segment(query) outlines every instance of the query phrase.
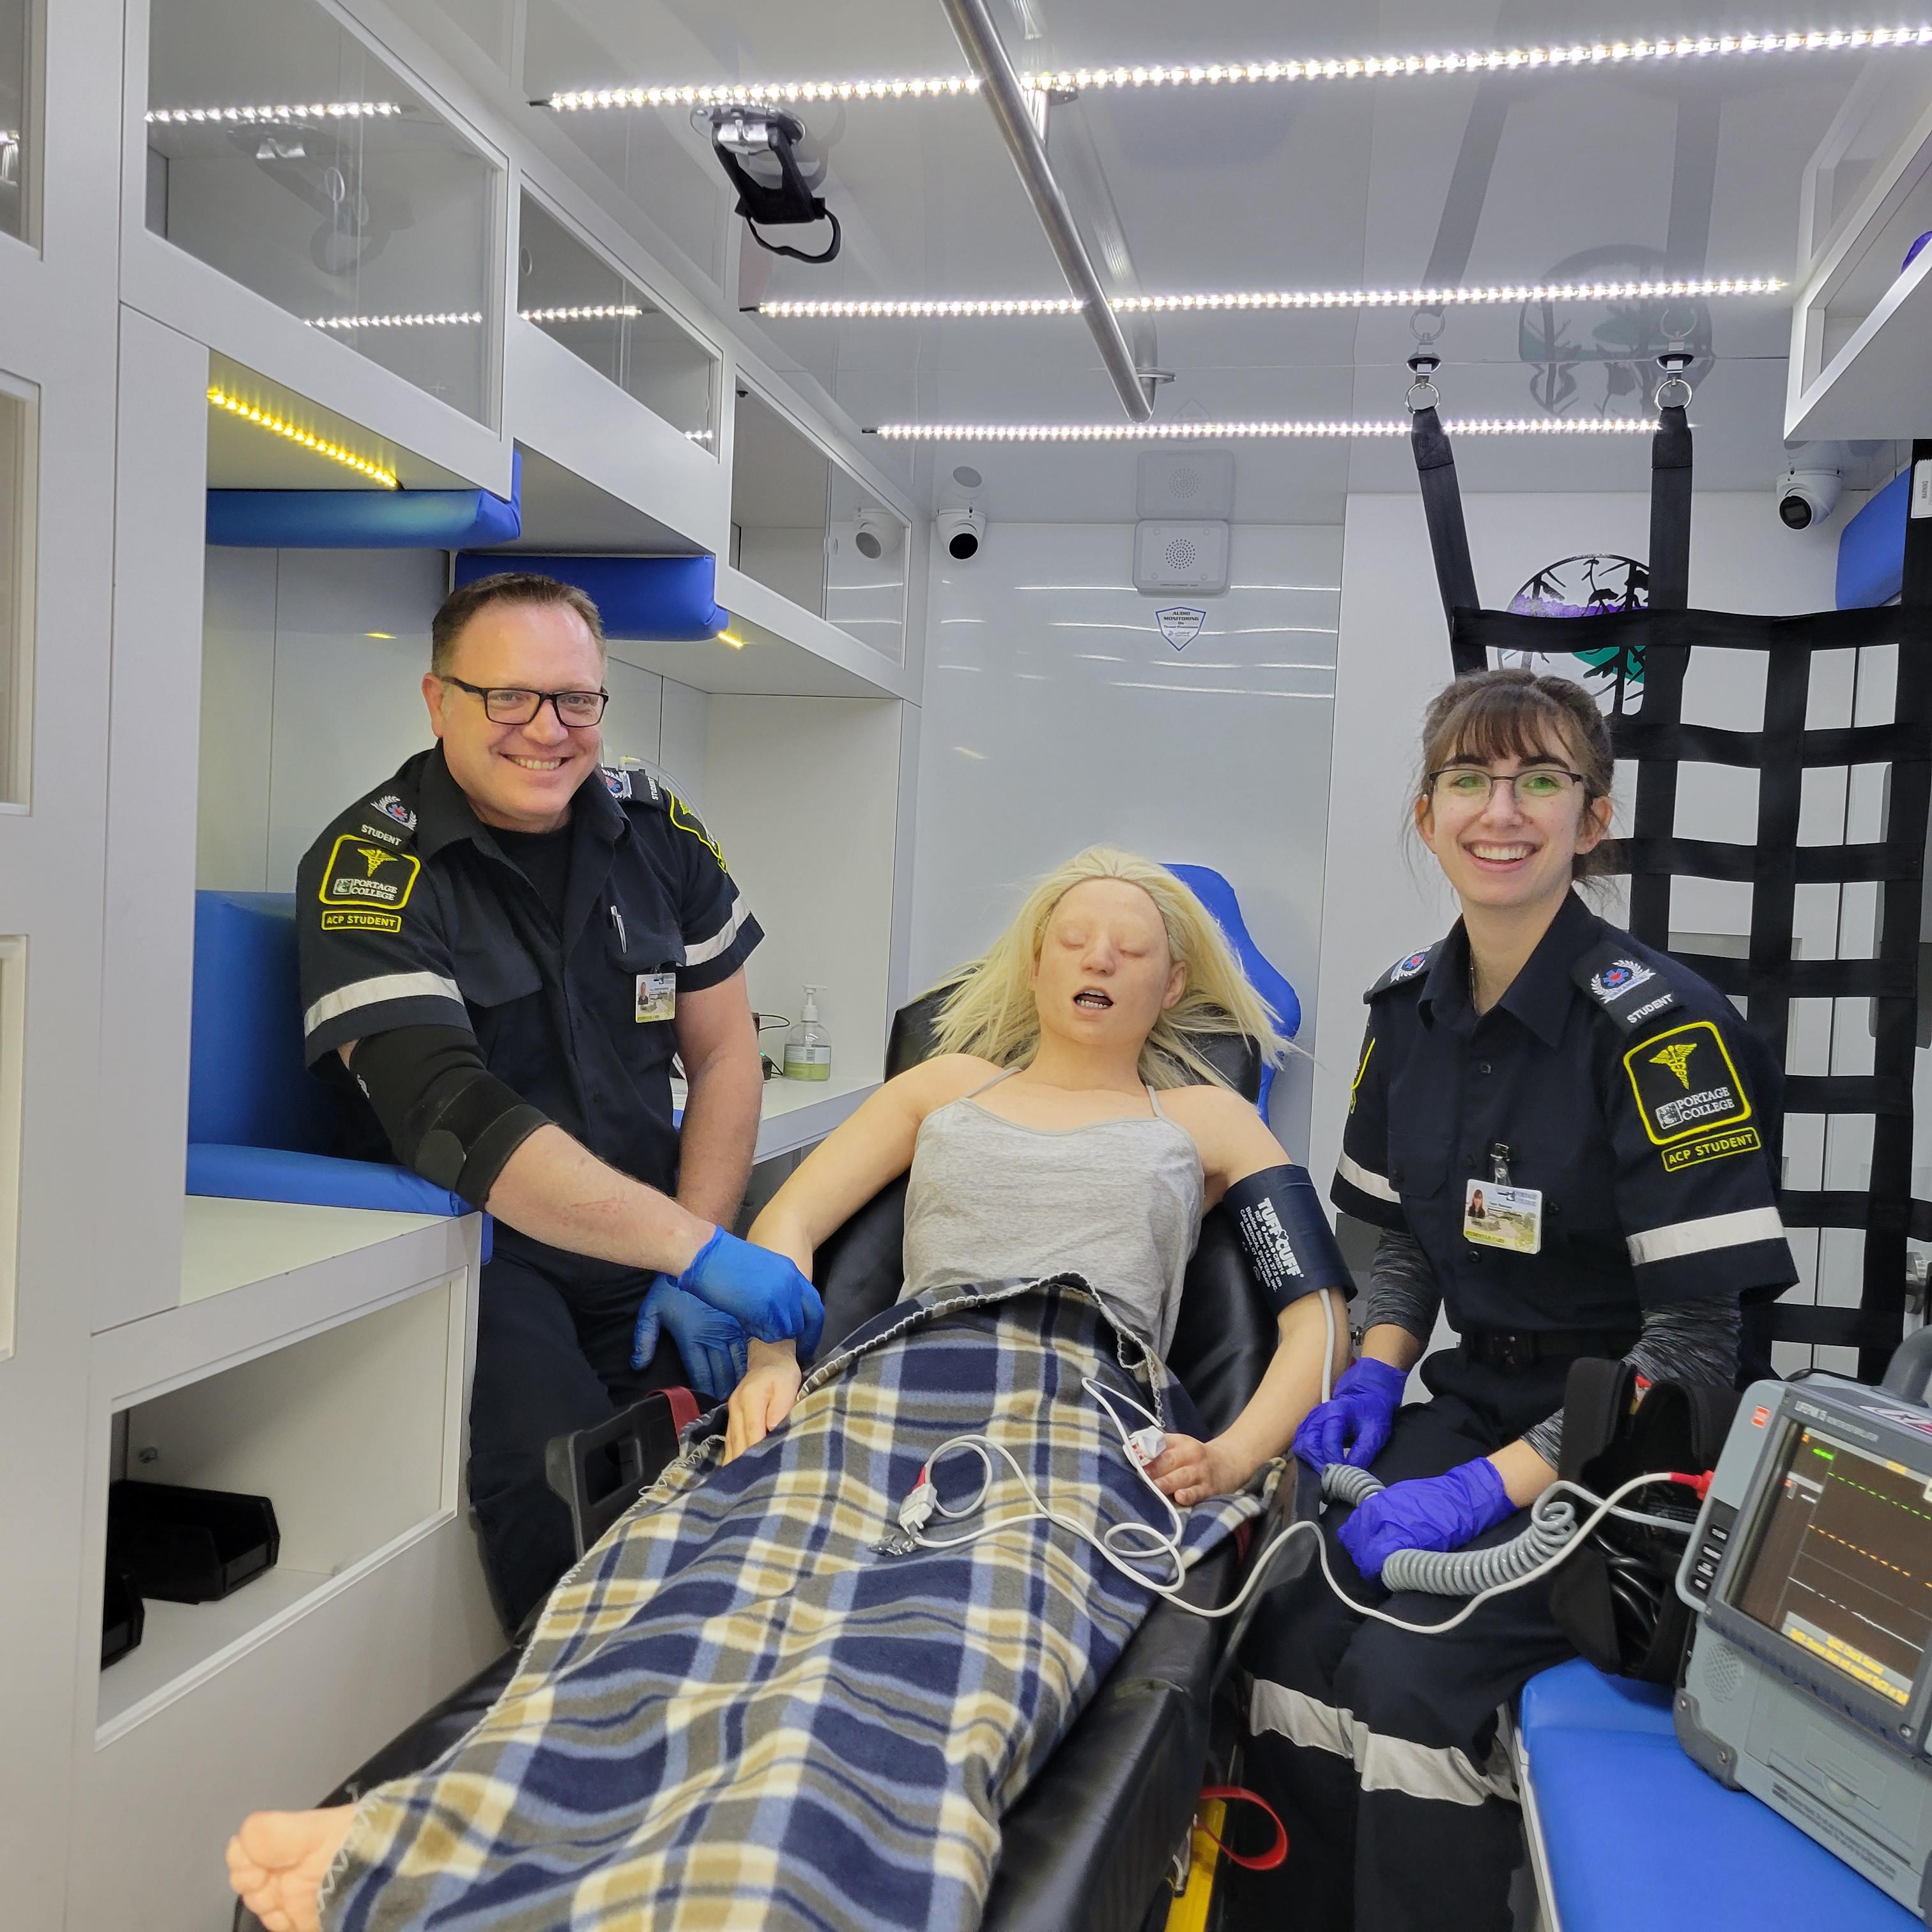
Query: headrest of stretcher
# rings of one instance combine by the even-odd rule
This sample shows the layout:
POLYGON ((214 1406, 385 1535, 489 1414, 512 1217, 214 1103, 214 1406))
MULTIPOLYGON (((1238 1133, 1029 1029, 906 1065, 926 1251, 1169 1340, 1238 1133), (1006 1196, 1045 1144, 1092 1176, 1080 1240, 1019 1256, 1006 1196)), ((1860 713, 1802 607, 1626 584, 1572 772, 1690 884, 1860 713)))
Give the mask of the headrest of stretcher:
MULTIPOLYGON (((1195 1255, 1190 1263, 1168 1361, 1194 1402, 1208 1432, 1216 1434, 1231 1424, 1258 1388, 1275 1348, 1276 1333, 1273 1313, 1253 1281, 1228 1217, 1218 1208, 1205 1217, 1195 1255)), ((892 1181, 819 1246, 813 1276, 825 1304, 826 1318, 820 1354, 894 1302, 904 1284, 903 1229, 907 1179, 892 1181)), ((886 1058, 888 1078, 920 1063, 932 1051, 934 1018, 948 988, 941 988, 900 1010, 892 1023, 886 1058)), ((1230 1035, 1211 1057, 1251 1101, 1258 1090, 1260 1058, 1253 1043, 1230 1035)))

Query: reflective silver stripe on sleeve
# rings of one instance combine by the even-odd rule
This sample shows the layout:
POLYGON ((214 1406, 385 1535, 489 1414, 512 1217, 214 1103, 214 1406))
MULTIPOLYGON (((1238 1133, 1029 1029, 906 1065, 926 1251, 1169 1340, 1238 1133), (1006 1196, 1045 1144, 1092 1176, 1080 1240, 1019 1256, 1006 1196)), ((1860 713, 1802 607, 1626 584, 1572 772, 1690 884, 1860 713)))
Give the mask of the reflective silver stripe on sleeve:
POLYGON ((729 917, 724 926, 711 938, 696 944, 686 944, 683 964, 688 968, 703 964, 721 956, 730 947, 750 914, 740 896, 734 896, 729 917))
POLYGON ((304 1018, 304 1034, 310 1034, 328 1022, 360 1009, 400 1000, 423 998, 444 998, 463 1006, 462 992, 454 981, 428 971, 379 976, 352 983, 322 996, 308 1009, 304 1018))
POLYGON ((1274 1731, 1300 1746, 1329 1752, 1349 1760, 1357 1768, 1363 1791, 1394 1790, 1423 1799, 1476 1806, 1492 1797, 1514 1798, 1514 1778, 1500 1740, 1482 1766, 1458 1747, 1430 1747, 1376 1732, 1347 1710, 1330 1706, 1298 1690, 1258 1678, 1254 1682, 1250 1714, 1250 1730, 1274 1731))
POLYGON ((1337 1165, 1337 1175, 1372 1198, 1399 1204, 1400 1196, 1386 1178, 1364 1168, 1345 1153, 1340 1156, 1337 1165))
POLYGON ((1628 1236, 1627 1245, 1632 1264, 1636 1265, 1784 1238, 1786 1232, 1775 1208, 1762 1207, 1676 1223, 1628 1236))

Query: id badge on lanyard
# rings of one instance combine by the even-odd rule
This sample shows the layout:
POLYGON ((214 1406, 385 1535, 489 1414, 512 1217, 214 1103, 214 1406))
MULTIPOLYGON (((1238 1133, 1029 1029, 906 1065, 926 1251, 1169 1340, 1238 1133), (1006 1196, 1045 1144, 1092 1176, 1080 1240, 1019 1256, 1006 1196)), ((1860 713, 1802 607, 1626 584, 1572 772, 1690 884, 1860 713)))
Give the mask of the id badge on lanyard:
POLYGON ((1540 1252, 1544 1198, 1540 1190, 1513 1186, 1509 1180, 1510 1150, 1499 1142, 1490 1149, 1491 1176, 1487 1179, 1471 1178, 1466 1184, 1462 1234, 1471 1244, 1527 1255, 1540 1252))

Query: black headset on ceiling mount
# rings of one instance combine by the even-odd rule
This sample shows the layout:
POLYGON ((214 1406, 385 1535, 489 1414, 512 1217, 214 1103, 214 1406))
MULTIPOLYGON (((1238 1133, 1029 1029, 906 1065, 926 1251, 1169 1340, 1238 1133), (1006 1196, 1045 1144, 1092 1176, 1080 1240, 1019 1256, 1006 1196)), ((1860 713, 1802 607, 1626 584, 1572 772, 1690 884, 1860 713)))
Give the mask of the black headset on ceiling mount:
POLYGON ((746 219, 752 239, 771 252, 810 263, 828 262, 838 254, 842 238, 839 222, 821 197, 814 194, 799 166, 795 151, 806 130, 797 118, 776 109, 737 103, 712 107, 709 113, 713 152, 739 194, 735 213, 746 219), (821 219, 831 224, 831 242, 817 255, 766 240, 758 226, 808 224, 821 219), (746 164, 748 159, 769 155, 776 160, 780 177, 776 183, 758 179, 746 164))

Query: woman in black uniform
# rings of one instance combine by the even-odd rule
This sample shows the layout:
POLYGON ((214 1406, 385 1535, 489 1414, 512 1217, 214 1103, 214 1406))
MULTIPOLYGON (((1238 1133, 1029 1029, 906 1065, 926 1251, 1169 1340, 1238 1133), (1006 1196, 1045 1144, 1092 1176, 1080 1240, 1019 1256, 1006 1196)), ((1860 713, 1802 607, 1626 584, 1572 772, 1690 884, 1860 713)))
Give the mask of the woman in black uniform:
MULTIPOLYGON (((1295 1438, 1304 1461, 1366 1465, 1389 1486, 1353 1510, 1329 1510, 1330 1561, 1345 1591, 1413 1623, 1439 1622, 1451 1608, 1439 1597, 1383 1594, 1376 1581, 1390 1551, 1505 1541, 1556 1476, 1568 1369, 1578 1356, 1624 1357, 1646 1376, 1729 1385, 1736 1368, 1740 1294, 1795 1281, 1766 1148, 1776 1147, 1780 1078, 1770 1055, 1724 996, 1674 962, 1597 917, 1572 889, 1609 827, 1612 760, 1605 727, 1588 694, 1570 681, 1504 669, 1462 677, 1430 706, 1413 808, 1416 828, 1459 898, 1462 916, 1443 940, 1397 962, 1366 994, 1370 1013, 1331 1199, 1382 1232, 1363 1312, 1360 1355, 1295 1438), (1400 1407, 1407 1372, 1422 1354, 1442 1310, 1460 1339, 1423 1364, 1428 1402, 1400 1407)), ((1327 1588, 1316 1565, 1265 1605, 1244 1658, 1252 1674, 1249 1777, 1280 1810, 1294 1850, 1264 1901, 1248 1881, 1234 1924, 1263 1926, 1291 1907, 1296 1926, 1466 1932, 1504 1928, 1522 1840, 1496 1713, 1532 1675, 1570 1655, 1540 1582, 1495 1599, 1445 1636, 1418 1635, 1356 1616, 1327 1588)))

